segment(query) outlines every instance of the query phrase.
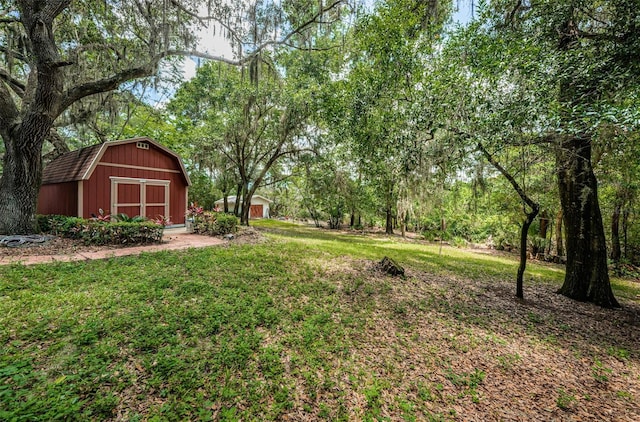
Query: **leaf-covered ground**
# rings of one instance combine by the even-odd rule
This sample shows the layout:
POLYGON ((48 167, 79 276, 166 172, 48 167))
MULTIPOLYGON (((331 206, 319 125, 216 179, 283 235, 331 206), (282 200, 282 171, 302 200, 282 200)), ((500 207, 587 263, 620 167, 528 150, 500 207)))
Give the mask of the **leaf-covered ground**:
POLYGON ((266 242, 153 254, 91 262, 0 268, 0 420, 408 420, 523 420, 640 420, 640 309, 636 282, 616 279, 615 286, 623 310, 605 310, 554 294, 563 277, 559 267, 531 265, 526 278, 524 303, 514 300, 512 279, 517 263, 509 257, 477 254, 393 238, 323 231, 265 221, 266 242), (406 279, 387 277, 376 270, 376 264, 386 254, 406 268, 406 279))

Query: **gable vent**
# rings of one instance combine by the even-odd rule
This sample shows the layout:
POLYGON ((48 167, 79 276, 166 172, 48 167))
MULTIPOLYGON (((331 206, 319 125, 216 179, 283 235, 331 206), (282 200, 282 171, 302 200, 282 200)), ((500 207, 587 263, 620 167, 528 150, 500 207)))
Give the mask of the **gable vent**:
POLYGON ((149 148, 149 144, 145 142, 137 142, 136 144, 137 148, 144 149, 144 150, 148 150, 149 148))

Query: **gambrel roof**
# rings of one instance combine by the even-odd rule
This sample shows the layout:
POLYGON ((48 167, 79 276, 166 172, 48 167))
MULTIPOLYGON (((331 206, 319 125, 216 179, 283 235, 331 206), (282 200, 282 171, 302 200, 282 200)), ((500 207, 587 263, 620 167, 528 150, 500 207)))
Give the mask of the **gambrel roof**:
POLYGON ((69 152, 63 154, 52 161, 45 167, 42 180, 42 185, 69 182, 83 180, 88 180, 107 149, 112 146, 121 145, 130 143, 145 142, 151 144, 168 155, 176 159, 181 169, 187 185, 192 185, 180 157, 174 152, 155 141, 147 137, 139 137, 130 139, 110 141, 69 152))

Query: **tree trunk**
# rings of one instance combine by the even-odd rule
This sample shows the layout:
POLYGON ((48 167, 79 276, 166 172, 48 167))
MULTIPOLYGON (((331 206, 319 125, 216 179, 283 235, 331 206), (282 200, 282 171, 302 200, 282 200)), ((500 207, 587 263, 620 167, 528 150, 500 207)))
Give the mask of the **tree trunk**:
POLYGON ((229 212, 229 208, 228 197, 227 193, 225 193, 223 199, 223 210, 225 214, 229 212))
POLYGON ((616 263, 620 261, 621 257, 621 250, 620 243, 619 228, 621 209, 621 203, 616 203, 611 219, 611 245, 612 249, 610 254, 610 258, 616 263))
POLYGON ((575 300, 592 302, 600 306, 610 308, 620 306, 613 294, 609 280, 604 229, 597 194, 597 182, 591 164, 591 138, 574 136, 562 139, 556 153, 559 189, 564 218, 567 259, 565 280, 558 292, 575 300))
POLYGON ((233 212, 236 217, 240 217, 240 201, 242 197, 242 183, 237 184, 236 195, 236 200, 234 206, 234 210, 233 212))
POLYGON ((517 279, 516 296, 521 299, 523 299, 523 279, 524 273, 526 269, 527 255, 527 246, 528 230, 538 213, 538 208, 534 207, 532 211, 526 214, 526 218, 523 224, 521 229, 520 244, 520 262, 519 267, 517 273, 517 279))
POLYGON ((393 215, 391 207, 387 207, 386 212, 386 220, 385 233, 390 235, 394 233, 393 230, 393 215))
POLYGON ((248 226, 249 226, 249 222, 250 212, 251 203, 249 202, 245 202, 243 201, 240 220, 241 225, 248 226))
POLYGON ((61 101, 64 86, 59 54, 54 38, 53 20, 70 4, 68 0, 59 1, 17 2, 20 10, 20 20, 27 33, 30 61, 29 81, 19 110, 4 82, 0 83, 0 132, 5 148, 2 173, 0 180, 0 234, 24 234, 33 233, 35 229, 35 215, 42 176, 42 147, 46 138, 50 133, 55 118, 62 112, 61 101))
POLYGON ((407 237, 406 236, 407 219, 406 216, 401 219, 401 233, 403 238, 407 237))
POLYGON ((623 238, 623 244, 624 258, 627 259, 629 258, 628 253, 628 228, 629 212, 628 208, 625 208, 622 214, 622 218, 623 238))
POLYGON ((552 242, 551 239, 552 239, 554 234, 553 231, 553 223, 550 218, 549 221, 549 242, 547 242, 546 248, 544 252, 546 256, 549 256, 551 253, 552 242))
POLYGON ((549 220, 548 216, 547 211, 544 211, 541 215, 540 221, 539 236, 541 238, 546 240, 547 237, 547 233, 549 225, 549 220))
MULTIPOLYGON (((42 174, 41 143, 27 142, 23 139, 10 139, 5 145, 7 150, 4 156, 2 177, 0 179, 0 222, 0 234, 29 234, 34 232, 35 226, 35 215, 39 190, 42 174)), ((27 136, 21 133, 22 137, 27 136)))
MULTIPOLYGON (((486 149, 482 143, 478 143, 478 148, 492 165, 506 178, 523 201, 523 211, 527 214, 521 230, 520 257, 520 263, 517 274, 516 283, 516 296, 523 300, 523 276, 526 269, 527 251, 527 244, 528 230, 539 211, 539 204, 534 201, 526 194, 525 190, 521 187, 512 174, 503 167, 495 159, 486 149), (530 208, 532 212, 526 213, 526 205, 530 208)), ((442 226, 445 227, 443 222, 442 226)))
POLYGON ((537 258, 541 255, 545 255, 546 244, 546 240, 548 232, 549 225, 549 221, 546 210, 541 213, 539 221, 540 223, 538 233, 538 238, 544 240, 540 243, 536 242, 532 245, 532 257, 537 258))
POLYGON ((556 234, 555 238, 556 248, 556 255, 559 257, 564 255, 563 229, 563 213, 561 208, 556 215, 556 234))
POLYGON ((251 199, 254 193, 254 189, 245 189, 243 193, 241 210, 240 217, 240 224, 245 226, 249 226, 249 222, 251 205, 251 199))
POLYGON ((355 222, 355 212, 352 211, 350 217, 350 228, 354 228, 355 222))

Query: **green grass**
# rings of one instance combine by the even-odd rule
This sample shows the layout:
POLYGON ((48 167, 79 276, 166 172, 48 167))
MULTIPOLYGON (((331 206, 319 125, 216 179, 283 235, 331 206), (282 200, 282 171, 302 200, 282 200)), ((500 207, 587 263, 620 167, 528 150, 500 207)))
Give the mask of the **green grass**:
MULTIPOLYGON (((489 375, 483 370, 455 371, 438 354, 441 346, 425 347, 415 315, 430 315, 432 323, 457 334, 445 342, 452 353, 465 353, 495 346, 506 336, 498 329, 478 337, 473 330, 486 324, 486 316, 476 316, 477 305, 451 301, 443 287, 420 284, 420 296, 404 296, 391 279, 369 277, 362 266, 387 254, 415 272, 458 279, 512 280, 518 263, 510 259, 446 248, 440 256, 438 246, 398 241, 382 236, 358 236, 328 232, 264 219, 259 226, 269 230, 269 243, 154 253, 98 261, 31 266, 13 265, 0 268, 0 420, 102 420, 119 416, 127 420, 278 420, 295 407, 313 420, 382 420, 391 412, 396 420, 445 420, 453 400, 479 401, 478 388, 489 375), (406 381, 399 365, 420 344, 422 365, 442 374, 439 380, 406 381), (384 345, 387 355, 370 352, 374 365, 362 356, 371 344, 366 332, 377 329, 377 322, 386 321, 398 332, 393 342, 384 345)), ((561 284, 563 273, 555 267, 533 265, 528 266, 527 283, 561 284)), ((611 345, 604 357, 629 359, 629 350, 611 345)), ((501 361, 491 358, 504 371, 520 364, 519 358, 501 361)), ((531 312, 530 319, 538 326, 548 321, 531 312)), ((632 297, 639 291, 627 285, 624 291, 632 297)), ((557 406, 565 408, 566 397, 560 393, 557 406)))

